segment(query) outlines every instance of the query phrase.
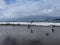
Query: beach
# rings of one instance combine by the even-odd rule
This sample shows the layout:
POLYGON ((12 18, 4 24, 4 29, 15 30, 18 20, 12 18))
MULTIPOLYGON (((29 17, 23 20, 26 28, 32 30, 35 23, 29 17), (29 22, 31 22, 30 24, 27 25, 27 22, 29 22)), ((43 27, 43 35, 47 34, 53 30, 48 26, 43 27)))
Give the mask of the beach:
POLYGON ((60 45, 60 34, 59 36, 60 32, 60 23, 48 23, 44 22, 46 23, 42 22, 44 23, 40 22, 34 23, 36 22, 32 23, 28 22, 30 23, 24 22, 0 22, 0 45, 60 45))

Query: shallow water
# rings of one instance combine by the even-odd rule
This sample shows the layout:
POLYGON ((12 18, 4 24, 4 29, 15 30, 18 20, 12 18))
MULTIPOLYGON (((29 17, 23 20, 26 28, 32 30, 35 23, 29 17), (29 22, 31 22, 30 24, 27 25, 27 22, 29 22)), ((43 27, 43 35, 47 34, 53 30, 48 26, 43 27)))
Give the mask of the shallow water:
POLYGON ((0 45, 60 45, 60 34, 59 36, 60 32, 60 27, 58 26, 56 26, 52 29, 54 29, 54 32, 52 32, 52 30, 51 26, 28 26, 30 27, 29 29, 27 25, 0 25, 0 45))

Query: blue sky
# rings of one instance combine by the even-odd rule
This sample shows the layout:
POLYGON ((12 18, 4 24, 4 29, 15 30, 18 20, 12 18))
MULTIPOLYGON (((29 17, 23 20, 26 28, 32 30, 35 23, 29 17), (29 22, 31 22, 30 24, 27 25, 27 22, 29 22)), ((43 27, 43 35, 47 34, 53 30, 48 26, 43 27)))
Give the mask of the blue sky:
POLYGON ((60 0, 0 0, 0 19, 7 18, 16 18, 21 17, 22 18, 30 16, 42 15, 55 16, 60 16, 60 0))
POLYGON ((16 2, 16 0, 4 0, 5 4, 11 4, 12 2, 12 4, 16 2))

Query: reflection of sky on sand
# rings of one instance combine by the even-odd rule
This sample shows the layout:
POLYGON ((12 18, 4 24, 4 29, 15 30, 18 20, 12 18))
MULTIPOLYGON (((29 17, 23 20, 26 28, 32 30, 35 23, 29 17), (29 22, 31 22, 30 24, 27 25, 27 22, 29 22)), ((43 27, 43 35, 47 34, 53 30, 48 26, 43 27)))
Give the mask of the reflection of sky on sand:
POLYGON ((10 42, 10 45, 12 42, 18 41, 16 43, 20 45, 21 44, 21 45, 24 45, 25 44, 25 45, 35 45, 36 44, 36 45, 40 45, 41 44, 41 45, 50 45, 50 44, 53 45, 54 44, 54 45, 60 45, 59 41, 60 42, 60 36, 59 35, 60 34, 60 31, 59 30, 60 30, 60 26, 35 26, 35 25, 30 26, 30 28, 27 27, 27 25, 0 25, 0 33, 1 35, 0 35, 0 45, 3 40, 4 44, 8 43, 9 44, 8 42, 10 42), (54 32, 52 32, 52 27, 54 29, 54 32), (9 40, 6 40, 6 38, 9 40), (5 41, 8 41, 8 42, 5 42, 5 41), (8 37, 10 37, 8 38, 8 37), (10 40, 10 39, 12 39, 10 40), (56 41, 56 40, 58 40, 56 41), (14 40, 15 40, 15 41, 14 40), (56 43, 57 42, 57 43, 56 43))

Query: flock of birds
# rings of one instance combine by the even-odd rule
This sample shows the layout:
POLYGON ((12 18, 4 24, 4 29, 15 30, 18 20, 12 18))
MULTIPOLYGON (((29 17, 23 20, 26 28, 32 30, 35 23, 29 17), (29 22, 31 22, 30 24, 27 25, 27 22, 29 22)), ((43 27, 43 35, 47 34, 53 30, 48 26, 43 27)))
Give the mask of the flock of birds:
MULTIPOLYGON (((28 26, 28 29, 31 29, 31 34, 34 33, 32 29, 30 28, 32 24, 34 21, 31 21, 31 25, 28 24, 27 28, 28 26)), ((54 34, 55 31, 54 30, 55 25, 53 25, 51 26, 51 30, 54 34)), ((46 31, 46 36, 50 36, 49 35, 46 31)))

